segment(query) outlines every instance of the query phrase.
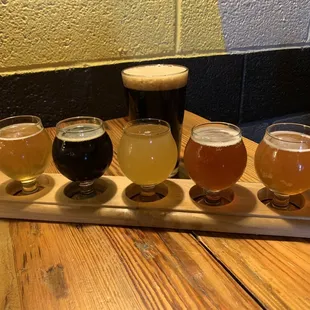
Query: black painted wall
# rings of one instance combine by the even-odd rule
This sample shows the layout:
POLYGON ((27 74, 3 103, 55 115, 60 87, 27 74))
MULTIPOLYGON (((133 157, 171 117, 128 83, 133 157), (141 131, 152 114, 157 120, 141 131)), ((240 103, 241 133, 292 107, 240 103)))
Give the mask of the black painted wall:
MULTIPOLYGON (((282 117, 286 119, 292 117, 296 121, 310 122, 308 115, 310 111, 310 49, 296 49, 294 50, 282 50, 241 55, 231 55, 184 59, 172 59, 140 63, 175 63, 187 66, 190 71, 187 95, 187 109, 211 120, 218 120, 241 124, 246 135, 258 141, 265 127, 271 122, 282 117)), ((0 77, 0 118, 21 114, 34 114, 41 117, 45 126, 54 126, 57 121, 67 117, 79 115, 92 115, 107 119, 125 116, 127 112, 123 95, 121 76, 121 70, 137 63, 127 63, 95 67, 0 77)))

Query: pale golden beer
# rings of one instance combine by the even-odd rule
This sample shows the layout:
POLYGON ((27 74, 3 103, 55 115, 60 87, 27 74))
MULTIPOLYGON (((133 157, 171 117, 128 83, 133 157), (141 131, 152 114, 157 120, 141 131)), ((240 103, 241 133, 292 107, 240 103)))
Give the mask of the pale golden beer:
POLYGON ((39 118, 32 116, 22 116, 5 119, 0 122, 0 170, 9 177, 15 180, 21 181, 26 192, 29 188, 31 192, 36 189, 36 178, 43 173, 50 161, 51 157, 51 140, 45 131, 39 118))
POLYGON ((266 187, 275 192, 287 195, 293 195, 301 193, 310 188, 310 135, 292 131, 277 131, 272 133, 272 135, 266 134, 263 140, 258 147, 255 156, 255 166, 257 174, 266 187))
POLYGON ((131 122, 125 129, 119 145, 118 154, 118 160, 123 173, 135 184, 146 186, 152 186, 160 183, 167 179, 174 168, 177 160, 177 149, 176 144, 171 134, 168 124, 164 126, 164 122, 142 121, 139 120, 131 122))

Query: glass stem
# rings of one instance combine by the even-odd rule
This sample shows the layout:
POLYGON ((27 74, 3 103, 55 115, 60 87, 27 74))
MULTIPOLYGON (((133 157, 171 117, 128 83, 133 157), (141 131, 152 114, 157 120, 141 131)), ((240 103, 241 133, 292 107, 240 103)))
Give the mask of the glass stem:
POLYGON ((81 192, 82 195, 85 196, 89 196, 91 197, 95 195, 96 194, 93 186, 94 182, 95 181, 83 181, 85 182, 80 182, 79 184, 81 192))
POLYGON ((147 202, 152 201, 152 197, 154 197, 156 195, 155 190, 155 185, 141 185, 141 194, 140 192, 141 201, 143 201, 147 202))
POLYGON ((216 191, 206 190, 206 193, 204 199, 206 204, 213 206, 217 206, 221 204, 221 200, 220 191, 216 191))
POLYGON ((274 194, 271 204, 272 202, 272 206, 279 209, 286 209, 289 205, 290 200, 290 196, 274 192, 274 194))
POLYGON ((33 179, 29 180, 20 182, 22 183, 22 193, 23 195, 27 195, 32 194, 38 191, 39 190, 36 179, 33 179))

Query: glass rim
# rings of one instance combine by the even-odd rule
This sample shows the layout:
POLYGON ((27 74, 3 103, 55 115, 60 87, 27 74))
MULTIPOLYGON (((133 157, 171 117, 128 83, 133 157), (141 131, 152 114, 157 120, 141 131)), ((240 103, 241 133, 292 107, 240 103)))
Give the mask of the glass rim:
MULTIPOLYGON (((236 138, 234 137, 238 136, 242 137, 241 129, 238 126, 231 123, 225 122, 204 122, 206 123, 199 124, 192 127, 191 132, 191 136, 197 136, 197 133, 195 133, 195 130, 201 127, 213 125, 221 125, 232 128, 236 130, 236 134, 230 135, 230 139, 226 140, 228 141, 231 139, 236 138)), ((218 128, 220 128, 219 126, 218 128)))
POLYGON ((62 121, 57 122, 56 127, 57 132, 65 132, 65 127, 66 129, 69 125, 61 128, 60 125, 68 122, 72 122, 85 119, 86 120, 94 120, 98 122, 98 123, 93 122, 92 124, 96 125, 98 125, 93 128, 86 129, 74 131, 77 133, 82 133, 95 131, 102 127, 105 132, 105 126, 104 128, 103 120, 97 117, 89 116, 74 116, 76 117, 72 117, 61 120, 62 121))
POLYGON ((146 137, 157 136, 165 134, 168 132, 172 131, 171 130, 170 124, 168 122, 161 119, 151 118, 139 118, 141 119, 137 119, 126 122, 128 123, 124 126, 123 131, 123 133, 129 136, 144 136, 146 137), (166 128, 163 130, 154 134, 155 133, 146 134, 148 133, 142 133, 144 134, 138 133, 130 133, 126 130, 136 125, 140 125, 145 123, 146 124, 152 124, 156 123, 162 125, 164 125, 166 128))
POLYGON ((27 118, 35 120, 35 122, 31 122, 31 123, 36 124, 42 124, 41 118, 37 116, 33 115, 18 115, 14 116, 11 116, 0 120, 0 127, 1 129, 1 124, 4 122, 16 119, 16 120, 18 119, 27 118))
POLYGON ((186 66, 175 64, 161 64, 157 63, 159 64, 150 64, 131 66, 126 68, 121 71, 121 74, 126 76, 135 77, 146 77, 151 78, 155 77, 172 76, 182 74, 189 71, 189 70, 186 66), (126 70, 134 68, 150 67, 154 67, 156 66, 173 66, 181 68, 183 68, 183 71, 165 74, 157 75, 135 74, 125 72, 126 70))
POLYGON ((309 133, 301 132, 300 131, 288 130, 286 131, 290 131, 302 134, 303 135, 310 135, 310 126, 303 124, 291 122, 281 122, 277 123, 274 123, 270 125, 266 128, 266 134, 273 139, 280 140, 278 141, 283 141, 289 143, 299 143, 303 142, 302 140, 298 141, 294 141, 290 140, 291 141, 284 139, 280 138, 273 135, 274 132, 284 131, 286 130, 278 130, 271 132, 270 130, 274 127, 279 126, 277 125, 284 126, 294 126, 307 129, 308 131, 309 129, 309 133))

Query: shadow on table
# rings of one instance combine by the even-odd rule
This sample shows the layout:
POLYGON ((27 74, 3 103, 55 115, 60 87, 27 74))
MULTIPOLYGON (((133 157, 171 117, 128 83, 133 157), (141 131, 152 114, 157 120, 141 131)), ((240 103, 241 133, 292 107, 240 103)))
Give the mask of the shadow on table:
POLYGON ((297 237, 284 237, 280 236, 262 235, 253 235, 247 234, 233 233, 229 233, 198 231, 193 231, 194 236, 199 239, 201 237, 208 237, 216 239, 224 239, 222 238, 229 239, 250 240, 256 240, 277 241, 282 241, 295 242, 310 243, 310 239, 297 237))

